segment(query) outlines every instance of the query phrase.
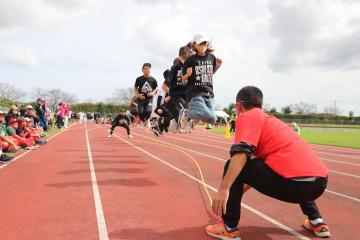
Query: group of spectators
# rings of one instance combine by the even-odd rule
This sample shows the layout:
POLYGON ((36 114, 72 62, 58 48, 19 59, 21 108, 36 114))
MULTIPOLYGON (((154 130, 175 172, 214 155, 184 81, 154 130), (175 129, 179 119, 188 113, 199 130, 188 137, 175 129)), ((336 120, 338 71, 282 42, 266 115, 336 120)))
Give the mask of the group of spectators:
MULTIPOLYGON (((0 163, 8 163, 14 158, 5 154, 11 151, 11 153, 19 151, 21 149, 25 149, 30 150, 35 148, 35 145, 43 145, 47 142, 43 139, 48 131, 53 125, 53 118, 50 110, 46 106, 46 102, 43 98, 38 98, 35 106, 31 105, 23 106, 12 105, 7 113, 4 111, 0 111, 0 163)), ((61 102, 58 106, 54 115, 55 121, 58 128, 67 128, 68 124, 68 120, 71 116, 70 106, 64 102, 61 102)))

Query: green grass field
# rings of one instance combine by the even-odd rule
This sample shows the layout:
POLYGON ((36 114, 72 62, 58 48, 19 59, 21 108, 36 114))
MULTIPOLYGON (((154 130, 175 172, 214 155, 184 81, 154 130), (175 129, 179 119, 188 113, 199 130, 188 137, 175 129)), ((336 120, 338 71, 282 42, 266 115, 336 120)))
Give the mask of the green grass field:
POLYGON ((317 144, 336 146, 346 147, 353 148, 360 148, 360 131, 346 131, 342 132, 336 131, 326 131, 310 129, 303 129, 302 132, 302 137, 307 141, 310 143, 317 144))
MULTIPOLYGON (((360 130, 353 130, 349 129, 346 131, 325 131, 321 128, 317 129, 308 129, 302 128, 302 137, 308 142, 313 144, 317 144, 335 146, 354 148, 360 148, 360 130)), ((225 134, 225 128, 214 128, 210 130, 220 134, 225 134)))

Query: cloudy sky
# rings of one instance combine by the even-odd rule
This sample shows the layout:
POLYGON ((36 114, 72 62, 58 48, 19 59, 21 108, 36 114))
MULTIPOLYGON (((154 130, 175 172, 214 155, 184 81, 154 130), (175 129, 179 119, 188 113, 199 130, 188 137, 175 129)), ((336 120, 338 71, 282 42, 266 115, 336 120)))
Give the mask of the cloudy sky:
POLYGON ((102 100, 110 96, 114 89, 132 86, 136 77, 140 75, 142 63, 150 61, 153 65, 153 76, 162 82, 162 72, 171 65, 171 61, 177 54, 179 47, 187 43, 196 32, 203 32, 212 37, 216 56, 223 59, 223 66, 215 76, 215 101, 218 106, 224 106, 233 101, 238 90, 244 85, 256 85, 264 91, 265 102, 280 109, 284 105, 300 102, 316 104, 318 111, 337 102, 345 115, 350 109, 360 116, 360 0, 252 0, 190 1, 184 0, 122 0, 0 0, 0 82, 7 82, 27 91, 35 87, 50 88, 59 88, 77 95, 80 100, 102 100))

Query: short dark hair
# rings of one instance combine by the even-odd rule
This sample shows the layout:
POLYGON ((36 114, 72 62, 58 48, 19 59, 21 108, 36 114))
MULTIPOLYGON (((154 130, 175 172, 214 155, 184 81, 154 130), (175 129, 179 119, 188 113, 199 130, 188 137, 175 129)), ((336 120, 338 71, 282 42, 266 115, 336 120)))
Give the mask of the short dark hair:
POLYGON ((191 51, 191 49, 187 46, 182 46, 179 50, 179 54, 178 55, 180 56, 186 53, 191 51))
POLYGON ((258 108, 262 108, 263 100, 263 95, 260 89, 254 86, 248 86, 241 88, 237 95, 236 100, 236 102, 242 102, 244 106, 246 109, 250 109, 258 107, 258 108))
POLYGON ((145 67, 147 67, 151 68, 151 63, 144 63, 142 67, 142 71, 145 67))

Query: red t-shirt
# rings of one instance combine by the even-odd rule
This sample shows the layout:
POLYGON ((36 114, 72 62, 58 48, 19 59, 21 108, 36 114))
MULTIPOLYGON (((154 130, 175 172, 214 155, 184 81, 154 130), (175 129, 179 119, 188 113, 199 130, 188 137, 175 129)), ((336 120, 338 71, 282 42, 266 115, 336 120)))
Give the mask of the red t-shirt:
POLYGON ((235 143, 245 142, 251 144, 256 147, 256 150, 254 156, 264 159, 265 163, 274 171, 280 175, 286 178, 314 176, 325 177, 328 175, 328 171, 325 165, 319 158, 315 152, 311 150, 310 146, 288 126, 278 119, 265 113, 259 108, 255 108, 243 113, 239 114, 236 121, 236 128, 235 143))

